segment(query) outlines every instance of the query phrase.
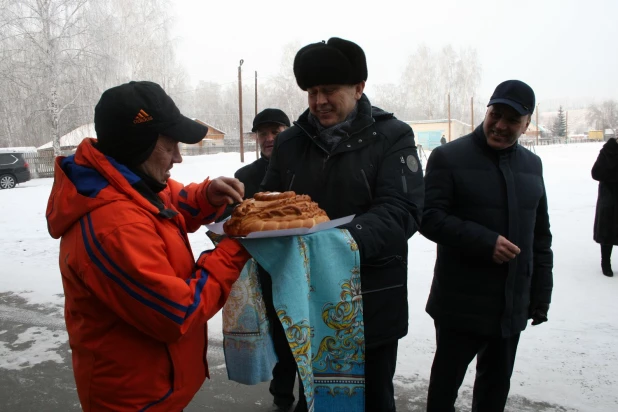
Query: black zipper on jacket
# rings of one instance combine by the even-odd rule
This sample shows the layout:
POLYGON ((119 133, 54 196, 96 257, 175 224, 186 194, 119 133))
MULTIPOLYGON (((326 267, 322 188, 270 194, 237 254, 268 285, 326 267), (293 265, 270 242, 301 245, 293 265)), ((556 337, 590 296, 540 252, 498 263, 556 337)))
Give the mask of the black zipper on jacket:
POLYGON ((382 288, 365 291, 361 292, 361 295, 367 295, 367 294, 379 292, 392 289, 399 288, 404 286, 404 284, 397 284, 399 285, 394 285, 382 288))
MULTIPOLYGON (((405 176, 404 170, 402 167, 401 172, 402 188, 404 193, 406 194, 408 193, 407 186, 407 182, 405 176)), ((406 164, 406 162, 403 157, 402 155, 400 158, 400 160, 402 164, 406 164)))
POLYGON ((373 198, 370 185, 369 183, 365 172, 364 169, 361 169, 361 173, 365 184, 369 194, 370 200, 371 202, 373 199, 373 198))
POLYGON ((295 174, 293 174, 288 187, 287 190, 290 191, 292 187, 295 177, 295 174))

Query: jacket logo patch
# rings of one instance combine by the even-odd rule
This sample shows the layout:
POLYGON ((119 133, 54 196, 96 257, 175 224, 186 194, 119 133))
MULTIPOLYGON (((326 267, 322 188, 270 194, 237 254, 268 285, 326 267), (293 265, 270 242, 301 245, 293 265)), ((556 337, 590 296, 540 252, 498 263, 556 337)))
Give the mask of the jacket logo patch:
POLYGON ((408 155, 406 159, 406 164, 409 169, 414 173, 415 173, 418 171, 419 167, 418 161, 416 159, 413 155, 408 155))

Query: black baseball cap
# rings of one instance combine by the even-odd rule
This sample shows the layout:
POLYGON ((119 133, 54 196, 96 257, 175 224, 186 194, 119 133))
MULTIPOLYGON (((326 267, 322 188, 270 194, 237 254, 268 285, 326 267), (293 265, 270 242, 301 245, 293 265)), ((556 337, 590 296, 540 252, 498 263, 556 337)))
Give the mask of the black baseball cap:
POLYGON ((256 132, 258 127, 263 124, 270 123, 274 123, 290 127, 290 121, 288 117, 282 110, 273 108, 267 108, 262 111, 256 115, 253 121, 253 125, 252 132, 256 132))
POLYGON ((530 86, 523 82, 518 80, 509 80, 503 82, 497 86, 488 104, 487 105, 488 107, 495 104, 505 104, 510 106, 516 110, 521 115, 531 114, 534 112, 535 104, 535 96, 534 92, 530 86))
POLYGON ((150 156, 160 133, 181 143, 194 144, 200 142, 206 135, 208 131, 207 127, 181 114, 174 102, 158 84, 148 81, 132 81, 109 89, 104 92, 95 108, 94 121, 97 138, 97 148, 102 152, 120 162, 129 165, 139 165, 150 156))

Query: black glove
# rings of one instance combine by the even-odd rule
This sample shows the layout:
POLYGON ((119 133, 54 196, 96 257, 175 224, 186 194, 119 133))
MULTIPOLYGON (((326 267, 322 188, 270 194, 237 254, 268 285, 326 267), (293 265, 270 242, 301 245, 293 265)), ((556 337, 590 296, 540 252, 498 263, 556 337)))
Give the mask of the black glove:
POLYGON ((228 236, 226 235, 220 235, 213 232, 209 230, 207 230, 206 234, 215 246, 225 238, 228 236))
POLYGON ((532 326, 538 325, 544 322, 549 321, 547 315, 549 308, 549 304, 545 303, 530 304, 530 312, 529 316, 532 320, 532 326))

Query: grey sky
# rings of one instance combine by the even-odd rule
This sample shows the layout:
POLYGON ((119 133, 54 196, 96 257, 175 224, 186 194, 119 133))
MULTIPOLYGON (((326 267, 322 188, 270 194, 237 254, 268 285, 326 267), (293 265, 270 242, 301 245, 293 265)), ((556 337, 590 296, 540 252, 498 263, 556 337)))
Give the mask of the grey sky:
POLYGON ((367 56, 369 73, 368 84, 398 82, 408 57, 422 42, 435 51, 450 43, 456 48, 470 46, 477 49, 482 67, 481 98, 488 99, 495 86, 504 79, 517 78, 529 83, 537 93, 537 100, 618 98, 618 47, 616 43, 618 36, 618 1, 612 0, 522 0, 517 2, 469 0, 340 1, 226 1, 173 0, 177 17, 175 34, 180 38, 179 57, 188 69, 193 80, 207 80, 225 83, 236 81, 238 62, 243 58, 244 81, 253 81, 253 72, 257 69, 259 77, 269 77, 278 74, 283 45, 296 41, 303 45, 336 36, 354 41, 364 49, 367 56))

